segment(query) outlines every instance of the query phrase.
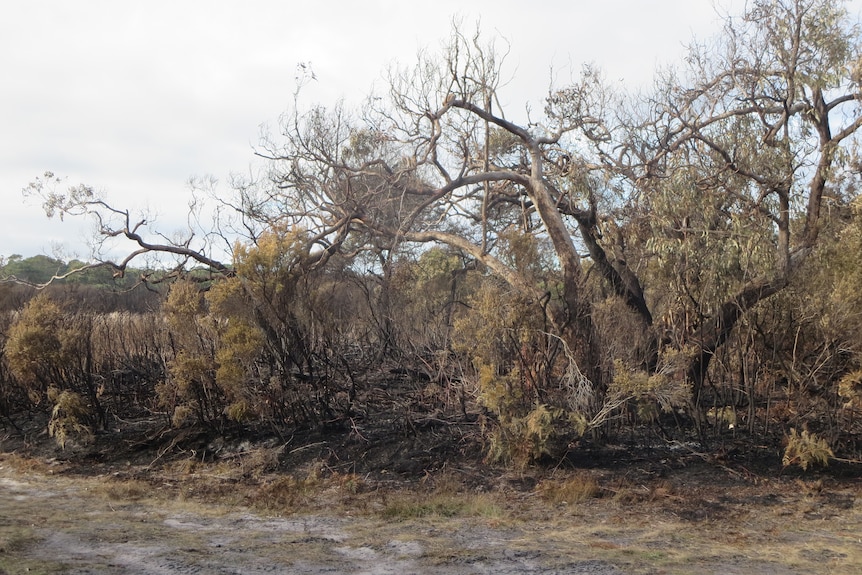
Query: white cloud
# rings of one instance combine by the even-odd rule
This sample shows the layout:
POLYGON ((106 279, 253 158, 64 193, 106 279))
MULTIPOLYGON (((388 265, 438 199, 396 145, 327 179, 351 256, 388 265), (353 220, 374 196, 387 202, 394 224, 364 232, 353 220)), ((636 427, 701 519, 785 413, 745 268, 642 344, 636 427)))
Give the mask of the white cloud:
POLYGON ((678 60, 691 36, 711 34, 720 28, 710 0, 581 0, 534 2, 507 0, 458 1, 440 0, 432 4, 381 0, 375 2, 189 1, 155 1, 145 2, 38 0, 5 4, 0 10, 0 71, 4 79, 0 97, 0 198, 11 207, 0 218, 0 254, 20 253, 31 255, 51 245, 42 238, 62 238, 79 246, 77 234, 67 234, 67 226, 44 220, 36 205, 23 206, 19 190, 45 169, 106 191, 119 205, 156 206, 169 222, 181 226, 189 197, 185 181, 192 175, 211 173, 223 179, 232 171, 246 171, 262 123, 274 124, 291 101, 296 63, 310 60, 318 78, 310 94, 328 104, 341 97, 359 102, 391 62, 410 63, 419 48, 437 49, 450 31, 451 18, 460 16, 467 26, 480 19, 484 30, 505 37, 511 44, 510 64, 515 77, 508 91, 508 103, 519 110, 529 98, 536 109, 548 86, 551 66, 558 70, 560 82, 578 71, 582 62, 595 61, 606 69, 609 77, 640 85, 649 80, 656 65, 678 60))

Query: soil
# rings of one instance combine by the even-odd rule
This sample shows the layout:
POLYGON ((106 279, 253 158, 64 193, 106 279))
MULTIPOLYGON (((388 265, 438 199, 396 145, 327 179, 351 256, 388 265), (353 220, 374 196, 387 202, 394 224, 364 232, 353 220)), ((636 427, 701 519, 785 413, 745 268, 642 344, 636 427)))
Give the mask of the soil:
POLYGON ((90 442, 59 449, 46 437, 42 421, 0 436, 0 574, 39 573, 104 574, 254 574, 261 573, 470 574, 561 573, 602 575, 678 573, 855 574, 862 572, 862 486, 857 465, 835 463, 829 469, 806 472, 781 468, 777 452, 738 449, 730 439, 723 448, 706 450, 694 443, 668 443, 649 447, 577 445, 566 460, 516 471, 483 463, 473 421, 428 418, 381 427, 354 423, 338 429, 285 438, 215 435, 198 431, 161 429, 151 420, 130 421, 90 442))

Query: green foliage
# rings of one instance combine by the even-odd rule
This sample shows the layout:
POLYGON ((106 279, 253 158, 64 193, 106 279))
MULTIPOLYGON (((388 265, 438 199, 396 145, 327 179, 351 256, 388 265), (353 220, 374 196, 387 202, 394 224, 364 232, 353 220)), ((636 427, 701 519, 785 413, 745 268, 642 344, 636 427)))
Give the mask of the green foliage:
POLYGON ((614 360, 614 375, 607 396, 619 403, 634 402, 639 419, 644 422, 654 421, 658 416, 658 409, 669 414, 673 409, 689 405, 691 397, 690 385, 685 381, 684 373, 680 373, 680 365, 684 366, 688 355, 684 352, 670 349, 661 354, 659 372, 652 374, 627 368, 621 360, 614 360))
POLYGON ((439 289, 448 289, 448 281, 453 273, 461 267, 460 258, 444 249, 435 247, 421 253, 421 254, 416 262, 415 281, 422 287, 433 285, 439 289))
POLYGON ((515 135, 504 129, 495 126, 490 129, 488 141, 488 149, 490 157, 503 161, 505 161, 507 156, 518 151, 522 144, 521 140, 515 135))
POLYGON ((63 355, 62 343, 60 338, 63 324, 61 308, 45 294, 41 294, 28 302, 16 321, 10 326, 5 347, 5 356, 11 371, 18 381, 37 394, 51 383, 61 367, 59 363, 63 355))
POLYGON ((68 267, 65 263, 57 259, 42 255, 33 256, 26 259, 16 253, 7 259, 6 264, 0 267, 0 278, 14 277, 34 283, 44 283, 49 281, 53 276, 62 274, 67 271, 68 267))
POLYGON ((646 277, 651 285, 662 286, 654 295, 656 301, 654 314, 664 330, 673 337, 674 343, 684 341, 703 317, 713 315, 728 298, 761 270, 770 268, 774 260, 774 243, 771 219, 760 213, 738 213, 745 208, 727 188, 748 186, 744 181, 717 182, 709 186, 704 184, 705 173, 681 166, 650 190, 649 230, 633 228, 628 231, 646 236, 628 239, 628 244, 643 249, 644 263, 649 266, 646 277))
MULTIPOLYGON (((517 368, 524 383, 528 386, 537 384, 529 370, 548 357, 544 354, 549 342, 544 335, 546 325, 541 308, 516 294, 492 279, 487 279, 477 291, 468 298, 470 312, 461 314, 455 322, 453 345, 455 351, 469 355, 479 367, 483 364, 492 365, 501 372, 511 372, 517 368)), ((525 388, 523 397, 529 406, 535 397, 525 388)))
POLYGON ((198 318, 204 313, 203 300, 199 287, 195 284, 187 281, 179 281, 171 285, 168 297, 163 306, 163 313, 172 332, 182 337, 192 335, 197 332, 196 325, 198 318))
MULTIPOLYGON (((67 262, 44 255, 38 255, 26 258, 15 253, 4 261, 0 257, 0 282, 12 278, 33 284, 46 284, 55 277, 60 277, 85 267, 88 263, 75 259, 67 262)), ((122 277, 115 277, 109 265, 77 272, 61 279, 55 280, 58 285, 81 285, 98 286, 102 288, 127 288, 132 286, 142 274, 142 270, 129 268, 122 277)))
POLYGON ((211 320, 207 317, 203 297, 197 285, 187 281, 178 281, 172 285, 163 307, 165 321, 169 327, 175 353, 173 358, 167 362, 167 378, 156 387, 159 404, 170 412, 173 424, 178 426, 188 424, 192 413, 199 423, 207 424, 214 423, 220 416, 225 405, 223 394, 216 384, 215 339, 211 320))
MULTIPOLYGON (((462 412, 481 407, 490 458, 522 467, 547 456, 559 457, 581 433, 609 431, 632 412, 644 423, 691 406, 699 429, 704 412, 717 428, 746 421, 746 432, 772 437, 775 429, 816 423, 845 445, 859 445, 862 403, 862 201, 859 195, 858 89, 862 78, 859 33, 838 0, 751 0, 742 18, 728 18, 723 38, 694 45, 681 70, 662 76, 647 100, 630 100, 607 87, 594 69, 585 69, 581 83, 553 92, 537 131, 505 122, 494 92, 501 77, 500 61, 475 38, 456 34, 450 55, 423 59, 415 74, 393 76, 392 100, 374 99, 362 113, 317 108, 284 122, 285 144, 266 142, 275 166, 262 183, 238 182, 236 204, 255 239, 235 246, 232 270, 210 261, 225 276, 215 281, 194 269, 173 285, 150 335, 137 338, 106 329, 123 353, 144 355, 157 369, 140 377, 121 353, 97 368, 89 339, 103 321, 41 294, 7 320, 0 376, 38 405, 52 388, 52 430, 62 443, 99 403, 96 384, 140 397, 149 410, 154 379, 158 401, 177 426, 332 421, 367 400, 361 386, 374 380, 383 362, 422 365, 438 398, 460 385, 462 412), (435 93, 436 84, 456 93, 435 93)), ((86 185, 55 194, 53 174, 32 185, 50 215, 95 214, 106 238, 125 233, 111 224, 123 216, 86 185)), ((86 263, 16 255, 3 262, 0 278, 42 282, 86 263)), ((816 437, 791 431, 786 464, 811 465, 828 462, 829 448, 816 437)), ((58 288, 82 292, 82 284, 111 282, 109 266, 67 279, 58 288)), ((208 259, 177 242, 170 251, 203 261, 208 259)), ((13 293, 5 309, 20 310, 13 293)))
POLYGON ((238 422, 244 422, 250 419, 253 412, 251 407, 244 399, 238 399, 225 408, 225 414, 230 420, 238 422))
POLYGON ((194 413, 191 406, 184 404, 174 406, 171 417, 171 423, 174 428, 179 428, 191 425, 199 420, 194 413))
POLYGON ((180 351, 173 360, 169 362, 168 369, 181 397, 200 399, 203 396, 209 396, 213 391, 214 370, 213 365, 209 358, 193 355, 186 351, 180 351))
POLYGON ((499 420, 499 425, 488 431, 488 455, 490 460, 509 464, 521 469, 545 456, 558 457, 564 452, 567 445, 566 438, 578 424, 577 419, 568 417, 568 413, 560 408, 550 408, 546 405, 540 403, 522 417, 502 416, 499 420))
MULTIPOLYGON (((229 401, 239 402, 246 407, 242 410, 245 414, 249 414, 249 405, 241 399, 249 395, 251 374, 254 370, 255 362, 261 357, 266 343, 264 334, 254 321, 254 307, 250 305, 246 296, 241 278, 235 277, 215 283, 206 295, 206 300, 218 343, 214 358, 218 366, 215 377, 218 385, 225 393, 229 401)), ((234 408, 233 413, 241 412, 234 408)))
POLYGON ((254 245, 238 243, 234 249, 234 259, 236 274, 247 283, 246 288, 262 301, 275 306, 286 306, 294 291, 306 255, 307 233, 302 228, 275 227, 263 232, 254 245))
MULTIPOLYGON (((828 245, 824 250, 825 265, 820 273, 826 275, 825 281, 829 282, 830 286, 816 286, 830 288, 829 303, 836 311, 830 315, 831 321, 841 321, 844 328, 857 329, 862 326, 862 268, 859 264, 859 253, 862 253, 862 196, 857 196, 850 204, 850 218, 848 224, 840 230, 835 242, 828 245)), ((853 348, 862 351, 862 345, 853 348)))
POLYGON ((735 429, 737 425, 738 421, 736 410, 732 407, 728 407, 714 407, 709 409, 706 414, 707 418, 711 421, 712 424, 719 428, 735 429))
POLYGON ((207 304, 211 313, 220 318, 238 317, 250 321, 253 317, 253 306, 249 305, 248 297, 243 288, 243 280, 239 277, 233 277, 215 282, 211 285, 205 296, 207 304))
POLYGON ((453 347, 455 351, 471 357, 479 377, 479 400, 491 409, 502 412, 519 413, 529 409, 537 398, 538 386, 544 383, 537 380, 539 374, 535 372, 541 357, 543 344, 541 315, 527 302, 518 298, 492 281, 486 281, 480 290, 469 299, 470 311, 461 315, 455 322, 454 328, 453 347))
POLYGON ((256 359, 261 355, 265 339, 259 328, 240 319, 229 323, 219 341, 219 348, 216 354, 217 369, 215 377, 217 385, 225 394, 230 404, 225 411, 228 417, 236 422, 248 419, 254 412, 251 404, 254 400, 253 388, 249 383, 256 359))
POLYGON ((86 358, 90 352, 89 325, 85 318, 65 313, 57 303, 46 293, 40 293, 26 304, 8 330, 4 351, 4 357, 10 372, 34 405, 40 405, 45 398, 48 389, 87 391, 94 408, 98 408, 98 399, 93 395, 92 381, 87 371, 86 358))
MULTIPOLYGON (((117 374, 138 367, 137 360, 127 356, 123 368, 117 367, 116 356, 137 348, 131 341, 136 335, 151 340, 160 337, 160 333, 151 329, 145 334, 135 328, 132 321, 111 334, 111 330, 119 325, 121 317, 129 320, 131 316, 99 314, 88 308, 89 300, 80 300, 50 290, 40 292, 26 303, 20 311, 13 315, 14 319, 7 329, 3 352, 0 357, 22 395, 27 396, 32 407, 42 405, 50 388, 59 393, 67 391, 81 398, 91 411, 93 426, 106 425, 106 414, 101 396, 109 386, 114 391, 121 391, 112 384, 117 374), (53 298, 63 296, 62 304, 53 298)), ((141 409, 136 405, 129 405, 126 401, 123 409, 141 409)), ((156 360, 152 355, 146 360, 150 367, 156 360)))
POLYGON ((841 0, 815 1, 806 0, 802 2, 801 26, 799 30, 794 29, 795 21, 791 3, 777 2, 773 0, 758 0, 747 10, 746 21, 757 24, 761 31, 752 35, 763 43, 756 46, 783 63, 796 61, 800 63, 797 75, 808 84, 825 89, 839 87, 844 78, 844 67, 849 57, 853 56, 853 45, 856 41, 855 30, 847 25, 848 15, 845 3, 841 0))
POLYGON ((813 424, 828 419, 839 422, 844 433, 857 434, 862 430, 857 412, 862 406, 859 375, 862 369, 862 277, 859 256, 862 251, 862 198, 858 197, 847 203, 838 201, 832 206, 833 216, 825 221, 821 234, 826 239, 796 276, 789 290, 776 298, 753 319, 764 334, 763 343, 767 346, 762 361, 771 365, 767 373, 772 373, 774 378, 787 383, 782 392, 789 396, 795 416, 792 425, 813 424))
POLYGON ((519 227, 509 226, 499 234, 497 239, 498 243, 497 248, 500 253, 501 259, 520 274, 539 284, 543 283, 551 273, 554 263, 551 255, 554 251, 534 234, 523 232, 519 227))
POLYGON ((828 466, 830 460, 834 455, 826 440, 818 437, 814 434, 804 430, 799 434, 795 428, 791 428, 790 433, 785 439, 786 443, 782 464, 786 467, 792 465, 798 465, 804 470, 813 465, 828 466))
MULTIPOLYGON (((453 350, 472 358, 476 384, 476 400, 493 415, 485 424, 489 460, 505 462, 522 468, 546 456, 559 457, 565 452, 570 440, 586 431, 587 417, 571 405, 565 382, 570 358, 561 352, 562 341, 548 333, 542 310, 536 305, 514 294, 492 279, 486 279, 478 290, 468 298, 469 309, 460 314, 454 325, 453 350)), ((518 262, 526 268, 536 264, 524 255, 534 251, 535 245, 526 240, 520 246, 526 252, 514 257, 526 257, 518 262)), ((518 245, 512 245, 513 252, 518 252, 518 245)))
POLYGON ((423 251, 418 258, 402 257, 394 264, 389 285, 380 287, 389 291, 381 296, 384 302, 388 296, 388 308, 379 311, 391 318, 390 326, 394 331, 401 349, 430 349, 445 350, 449 345, 453 317, 462 299, 468 291, 472 274, 464 271, 462 258, 446 249, 436 247, 423 251))
POLYGON ((163 306, 164 320, 169 330, 173 355, 167 363, 167 377, 157 387, 159 402, 173 417, 174 425, 197 423, 219 428, 232 422, 269 424, 279 427, 292 420, 306 424, 333 413, 333 395, 328 388, 343 383, 329 380, 336 367, 350 372, 357 367, 346 363, 337 354, 356 349, 353 330, 348 324, 356 301, 337 301, 339 292, 351 286, 344 271, 313 269, 318 254, 308 254, 309 236, 302 228, 277 225, 260 234, 254 243, 234 245, 234 275, 209 282, 178 281, 172 285, 163 306))
POLYGON ((482 404, 493 412, 499 415, 517 413, 523 410, 525 389, 521 385, 522 381, 517 368, 507 374, 497 374, 497 368, 493 365, 477 362, 478 381, 480 392, 479 399, 482 404))

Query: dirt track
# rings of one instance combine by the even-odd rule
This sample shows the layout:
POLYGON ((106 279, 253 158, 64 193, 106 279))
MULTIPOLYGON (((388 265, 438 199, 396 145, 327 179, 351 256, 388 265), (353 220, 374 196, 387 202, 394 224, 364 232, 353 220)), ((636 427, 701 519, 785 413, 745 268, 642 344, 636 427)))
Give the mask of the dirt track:
POLYGON ((0 460, 0 573, 153 574, 363 573, 368 574, 543 574, 560 573, 606 575, 656 573, 859 573, 862 566, 859 507, 852 496, 837 507, 809 499, 779 500, 765 511, 743 513, 725 512, 721 518, 685 521, 653 505, 628 507, 600 500, 569 508, 539 510, 529 517, 436 517, 390 521, 368 510, 356 517, 321 514, 268 517, 252 512, 247 508, 142 494, 129 498, 113 493, 111 478, 56 475, 18 470, 0 460))
POLYGON ((393 525, 367 519, 325 517, 320 515, 285 518, 264 518, 244 510, 180 502, 167 509, 149 502, 119 503, 91 493, 78 481, 36 476, 13 478, 7 473, 0 480, 0 523, 5 541, 0 560, 9 574, 40 572, 120 574, 164 574, 361 573, 371 575, 429 573, 575 573, 609 575, 624 573, 609 563, 549 549, 522 551, 525 530, 484 525, 462 520, 393 525))

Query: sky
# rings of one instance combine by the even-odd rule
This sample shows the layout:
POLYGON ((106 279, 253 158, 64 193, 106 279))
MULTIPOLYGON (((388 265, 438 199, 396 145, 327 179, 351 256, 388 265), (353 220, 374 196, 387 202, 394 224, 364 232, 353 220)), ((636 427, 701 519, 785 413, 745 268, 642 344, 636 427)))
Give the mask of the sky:
POLYGON ((303 97, 307 102, 330 105, 342 98, 349 104, 359 104, 391 64, 411 65, 420 49, 436 51, 449 35, 454 18, 471 28, 478 22, 485 34, 504 37, 511 47, 505 69, 512 79, 502 100, 509 110, 522 110, 528 101, 539 111, 553 72, 558 85, 577 75, 583 63, 597 63, 608 79, 631 88, 648 85, 657 67, 680 61, 691 38, 706 39, 720 32, 720 13, 733 12, 742 0, 437 0, 433 2, 296 0, 149 0, 145 2, 106 0, 30 0, 2 3, 0 13, 0 256, 41 254, 89 259, 85 240, 91 227, 72 220, 48 220, 37 200, 23 198, 22 189, 43 172, 52 171, 69 185, 84 183, 104 193, 114 206, 157 213, 156 225, 166 234, 183 227, 191 195, 188 179, 195 176, 215 176, 224 186, 231 173, 247 173, 256 162, 253 151, 263 129, 277 129, 279 116, 291 106, 298 64, 310 63, 316 77, 303 97))

